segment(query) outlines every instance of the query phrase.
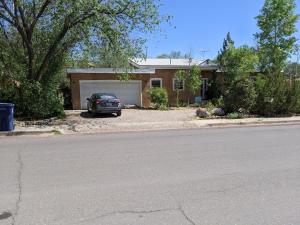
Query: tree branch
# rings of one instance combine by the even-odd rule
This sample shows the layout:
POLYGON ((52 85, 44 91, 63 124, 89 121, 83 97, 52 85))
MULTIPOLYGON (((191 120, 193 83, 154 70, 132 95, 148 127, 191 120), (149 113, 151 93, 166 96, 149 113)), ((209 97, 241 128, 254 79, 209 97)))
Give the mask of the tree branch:
MULTIPOLYGON (((45 0, 45 1, 39 11, 37 15, 38 16, 33 15, 35 16, 33 21, 32 22, 30 26, 30 30, 33 30, 36 24, 39 19, 43 14, 49 5, 52 1, 53 0, 45 0)), ((35 4, 34 5, 35 7, 35 4)))

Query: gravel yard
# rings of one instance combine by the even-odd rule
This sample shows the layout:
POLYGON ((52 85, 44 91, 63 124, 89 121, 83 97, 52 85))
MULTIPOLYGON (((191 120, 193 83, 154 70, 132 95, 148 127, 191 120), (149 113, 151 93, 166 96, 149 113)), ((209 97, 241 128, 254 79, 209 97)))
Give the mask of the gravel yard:
POLYGON ((159 127, 163 125, 165 126, 169 126, 169 124, 173 126, 178 125, 178 123, 183 123, 195 119, 195 108, 182 108, 178 109, 173 109, 166 111, 150 110, 128 109, 124 109, 122 112, 122 116, 118 117, 111 115, 102 115, 92 116, 85 111, 66 111, 67 116, 65 120, 63 120, 61 125, 62 129, 66 130, 70 130, 74 132, 91 132, 101 130, 106 130, 111 129, 116 130, 133 129, 131 130, 140 129, 141 125, 147 129, 154 129, 159 127))
POLYGON ((250 124, 255 125, 280 123, 284 124, 288 123, 291 124, 300 123, 300 116, 281 118, 255 118, 233 119, 220 118, 212 119, 198 119, 196 116, 196 108, 176 108, 166 111, 130 109, 123 109, 121 118, 113 115, 101 115, 93 116, 85 111, 66 111, 66 119, 51 119, 29 122, 31 121, 16 121, 16 130, 21 131, 42 131, 51 130, 60 131, 65 134, 82 133, 114 132, 121 131, 133 131, 154 130, 185 129, 218 126, 226 126, 245 125, 250 124))

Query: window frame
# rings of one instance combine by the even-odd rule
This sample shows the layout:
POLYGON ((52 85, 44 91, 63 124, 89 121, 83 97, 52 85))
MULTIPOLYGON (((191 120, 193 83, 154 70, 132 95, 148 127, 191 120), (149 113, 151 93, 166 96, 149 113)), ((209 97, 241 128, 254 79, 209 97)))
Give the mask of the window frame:
POLYGON ((151 78, 150 81, 150 88, 156 88, 152 86, 152 81, 160 81, 160 88, 164 87, 163 86, 163 82, 162 78, 151 78))
POLYGON ((177 78, 173 78, 173 91, 185 91, 185 80, 180 80, 177 78), (183 89, 176 89, 175 86, 175 81, 182 81, 183 83, 183 89))

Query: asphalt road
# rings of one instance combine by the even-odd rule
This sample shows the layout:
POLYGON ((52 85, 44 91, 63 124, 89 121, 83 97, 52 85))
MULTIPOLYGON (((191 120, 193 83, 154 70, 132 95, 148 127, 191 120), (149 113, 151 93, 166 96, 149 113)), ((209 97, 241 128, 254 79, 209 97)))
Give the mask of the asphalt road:
POLYGON ((43 138, 23 137, 0 138, 0 225, 151 225, 235 225, 295 225, 300 224, 300 126, 279 126, 173 131, 63 136, 43 138))

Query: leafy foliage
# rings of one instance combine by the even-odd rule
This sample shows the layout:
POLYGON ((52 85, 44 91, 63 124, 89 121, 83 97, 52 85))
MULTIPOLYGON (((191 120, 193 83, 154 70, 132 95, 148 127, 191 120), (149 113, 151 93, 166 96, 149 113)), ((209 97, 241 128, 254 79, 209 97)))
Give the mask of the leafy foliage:
POLYGON ((233 113, 229 113, 227 116, 228 119, 241 119, 246 117, 247 116, 243 113, 235 112, 231 112, 233 113))
POLYGON ((282 72, 286 64, 287 59, 295 49, 296 45, 297 38, 295 36, 295 32, 297 31, 296 24, 298 17, 295 12, 296 6, 295 0, 266 0, 259 16, 257 16, 257 24, 260 30, 261 31, 255 34, 259 47, 260 64, 262 72, 266 72, 271 75, 274 75, 282 72))
MULTIPOLYGON (((154 31, 163 19, 167 19, 160 16, 158 12, 159 0, 106 0, 102 1, 94 0, 58 0, 12 1, 0 0, 0 69, 1 93, 2 99, 16 102, 18 111, 26 115, 31 113, 32 100, 20 96, 33 96, 38 93, 45 97, 38 99, 40 110, 46 105, 53 105, 52 102, 59 102, 57 92, 58 84, 53 80, 57 80, 62 69, 69 61, 66 56, 82 58, 88 61, 92 58, 104 65, 110 62, 111 66, 124 61, 131 57, 142 57, 142 52, 144 40, 132 35, 141 32, 145 33, 154 31), (95 51, 95 46, 103 46, 100 52, 95 51), (11 88, 7 88, 9 83, 19 83, 11 88), (26 103, 26 107, 18 105, 26 103), (113 58, 116 54, 117 58, 113 58)), ((59 108, 55 107, 47 112, 49 116, 56 113, 59 108)), ((46 115, 47 110, 42 115, 46 115)), ((32 116, 37 115, 33 112, 32 116)), ((37 109, 33 111, 38 113, 37 109)))
POLYGON ((195 94, 198 90, 199 92, 202 83, 201 76, 201 70, 199 66, 193 65, 190 69, 188 73, 188 75, 186 79, 186 86, 187 90, 193 94, 195 94))
POLYGON ((184 54, 180 51, 172 51, 169 53, 164 53, 157 56, 157 58, 160 58, 165 59, 163 58, 170 59, 187 59, 192 57, 190 53, 186 53, 184 54))
POLYGON ((258 58, 256 53, 254 49, 249 47, 245 45, 238 48, 236 48, 232 47, 225 52, 221 57, 221 62, 220 60, 221 67, 225 74, 229 82, 233 81, 236 78, 240 76, 248 76, 252 73, 256 72, 257 70, 258 58))
POLYGON ((292 113, 300 113, 300 81, 295 79, 293 79, 291 83, 287 98, 288 100, 289 106, 288 111, 292 113))
POLYGON ((282 75, 278 75, 270 77, 261 75, 261 77, 256 80, 256 92, 258 93, 258 97, 256 101, 256 106, 254 111, 261 115, 268 116, 272 116, 280 114, 294 113, 298 113, 300 109, 300 103, 299 99, 300 95, 300 86, 299 82, 295 79, 291 81, 286 78, 286 77, 282 75))
POLYGON ((250 112, 254 105, 257 97, 254 86, 253 82, 251 81, 247 78, 242 77, 237 79, 233 81, 228 90, 224 98, 225 111, 230 112, 241 112, 246 113, 250 112))
POLYGON ((168 106, 168 94, 166 89, 164 88, 150 88, 148 92, 152 103, 153 103, 156 109, 161 109, 165 110, 168 106))

